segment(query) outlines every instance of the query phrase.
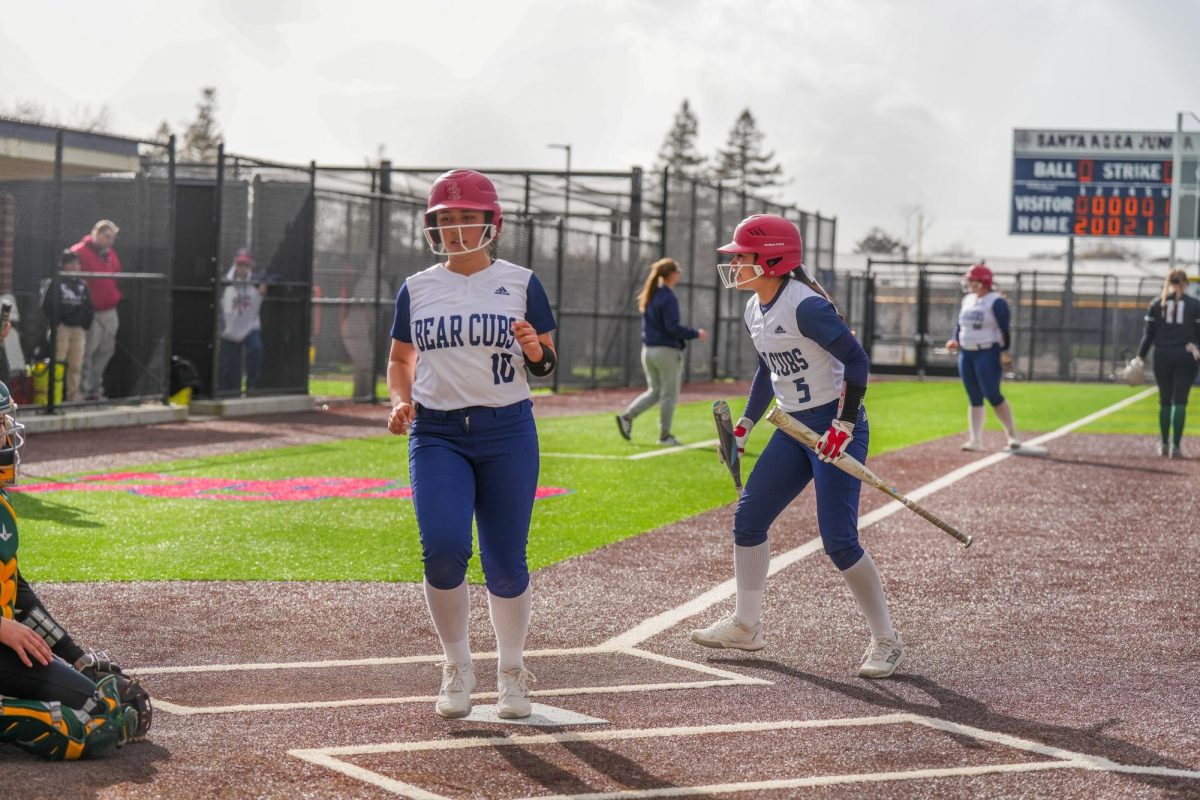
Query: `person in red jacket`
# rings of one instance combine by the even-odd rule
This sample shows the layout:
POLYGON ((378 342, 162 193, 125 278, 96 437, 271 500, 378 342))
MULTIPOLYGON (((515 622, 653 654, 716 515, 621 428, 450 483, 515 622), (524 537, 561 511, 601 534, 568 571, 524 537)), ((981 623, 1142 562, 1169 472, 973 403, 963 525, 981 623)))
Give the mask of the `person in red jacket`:
MULTIPOLYGON (((115 351, 118 322, 117 308, 122 296, 115 279, 98 277, 86 280, 94 311, 93 322, 87 333, 82 372, 82 393, 86 400, 105 400, 103 380, 105 370, 115 351)), ((113 245, 119 229, 111 220, 99 220, 91 233, 69 249, 80 257, 80 270, 87 273, 112 274, 121 272, 121 264, 113 245)))

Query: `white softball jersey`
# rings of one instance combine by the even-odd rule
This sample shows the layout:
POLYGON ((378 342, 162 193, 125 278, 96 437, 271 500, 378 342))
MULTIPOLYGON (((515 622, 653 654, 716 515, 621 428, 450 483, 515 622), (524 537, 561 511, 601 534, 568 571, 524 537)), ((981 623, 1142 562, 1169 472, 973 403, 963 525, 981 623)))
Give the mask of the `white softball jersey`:
POLYGON ((485 269, 467 277, 451 271, 443 264, 437 264, 409 277, 398 292, 392 338, 415 346, 418 352, 412 394, 413 402, 427 408, 444 411, 476 406, 503 407, 530 398, 523 353, 510 327, 514 320, 528 319, 539 335, 554 330, 556 326, 545 290, 532 270, 498 259, 485 269))
POLYGON ((1003 345, 1003 334, 995 313, 994 307, 997 301, 1002 299, 1000 293, 993 291, 981 296, 969 292, 963 299, 958 320, 958 341, 961 346, 970 349, 976 349, 994 344, 1003 345))
POLYGON ((842 325, 828 300, 798 280, 788 280, 769 306, 762 306, 755 294, 747 302, 744 319, 758 353, 770 370, 770 377, 776 400, 785 411, 792 412, 818 407, 839 399, 843 388, 844 365, 816 341, 801 332, 798 316, 806 313, 801 304, 814 312, 806 326, 842 325))

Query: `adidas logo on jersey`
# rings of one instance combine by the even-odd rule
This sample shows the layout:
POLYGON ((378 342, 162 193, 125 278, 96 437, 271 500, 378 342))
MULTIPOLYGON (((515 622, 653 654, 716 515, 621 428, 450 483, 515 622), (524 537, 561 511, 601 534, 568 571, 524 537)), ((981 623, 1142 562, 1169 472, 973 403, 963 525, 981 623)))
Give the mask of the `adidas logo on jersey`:
POLYGON ((510 294, 505 287, 501 286, 493 293, 497 295, 509 296, 510 294))
POLYGON ((779 334, 781 334, 786 333, 785 329, 780 325, 777 325, 776 329, 775 329, 774 333, 779 334))

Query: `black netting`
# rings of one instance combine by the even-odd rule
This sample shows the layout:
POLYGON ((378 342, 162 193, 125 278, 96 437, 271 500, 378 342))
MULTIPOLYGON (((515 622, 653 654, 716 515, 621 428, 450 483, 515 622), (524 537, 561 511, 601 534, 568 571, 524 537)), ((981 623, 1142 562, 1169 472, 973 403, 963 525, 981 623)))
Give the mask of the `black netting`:
POLYGON ((93 398, 130 399, 163 398, 168 390, 168 340, 171 310, 169 295, 174 196, 169 148, 161 144, 5 122, 5 134, 30 143, 31 159, 0 159, 0 284, 15 297, 14 334, 6 345, 3 369, 18 398, 31 406, 78 404, 93 398), (83 248, 86 265, 121 269, 109 279, 86 278, 98 310, 86 331, 58 300, 57 281, 83 280, 82 266, 60 263, 60 253, 70 247, 83 248), (111 248, 90 247, 85 241, 100 220, 110 221, 119 229, 111 248), (48 289, 50 298, 43 309, 43 289, 48 289), (56 178, 55 160, 62 158, 56 178), (61 154, 55 151, 61 135, 61 154))

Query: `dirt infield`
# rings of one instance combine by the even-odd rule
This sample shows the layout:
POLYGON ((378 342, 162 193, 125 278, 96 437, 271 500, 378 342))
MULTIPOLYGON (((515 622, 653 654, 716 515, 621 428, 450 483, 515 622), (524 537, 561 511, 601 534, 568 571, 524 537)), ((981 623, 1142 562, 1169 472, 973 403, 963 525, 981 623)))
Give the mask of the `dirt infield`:
MULTIPOLYGON (((418 585, 348 583, 256 583, 58 584, 39 587, 48 603, 91 646, 109 648, 141 672, 160 705, 151 739, 102 762, 47 765, 0 747, 0 769, 12 797, 181 797, 661 797, 1200 797, 1198 646, 1200 583, 1196 578, 1199 462, 1157 459, 1142 438, 1069 434, 1049 443, 1049 459, 998 457, 970 475, 955 471, 988 457, 958 452, 957 441, 940 440, 872 460, 874 469, 908 492, 943 476, 948 485, 921 502, 977 536, 968 551, 908 511, 889 513, 883 494, 864 489, 862 541, 881 567, 897 624, 911 644, 910 658, 892 681, 871 682, 853 677, 866 638, 864 624, 837 572, 811 541, 816 534, 811 491, 786 512, 773 531, 773 555, 782 567, 769 581, 765 622, 769 648, 755 655, 703 650, 686 641, 687 631, 731 609, 730 506, 536 572, 530 667, 538 676, 535 701, 606 721, 602 724, 535 727, 439 719, 431 711, 438 680, 436 643, 418 585)), ((472 633, 483 705, 494 688, 491 634, 482 587, 472 587, 472 633)), ((31 464, 33 472, 86 462, 67 451, 31 464)), ((358 431, 367 413, 338 412, 339 428, 358 431)), ((211 444, 195 440, 161 447, 171 454, 211 444)), ((309 422, 289 422, 266 427, 298 431, 309 422)))

